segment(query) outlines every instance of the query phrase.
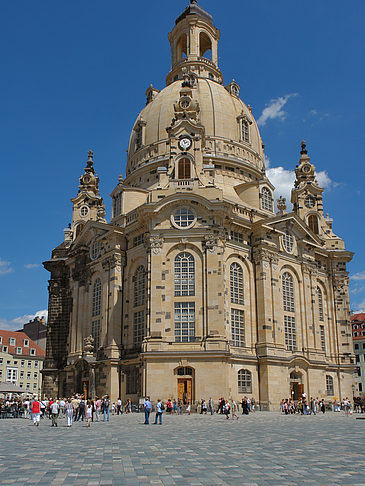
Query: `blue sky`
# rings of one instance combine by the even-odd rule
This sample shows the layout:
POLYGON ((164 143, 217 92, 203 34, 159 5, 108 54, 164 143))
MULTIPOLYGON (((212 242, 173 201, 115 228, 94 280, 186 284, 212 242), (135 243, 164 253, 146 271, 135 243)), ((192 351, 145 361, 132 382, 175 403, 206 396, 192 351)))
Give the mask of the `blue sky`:
MULTIPOLYGON (((0 3, 2 60, 0 126, 2 189, 0 194, 3 217, 0 251, 0 328, 18 328, 27 316, 33 316, 47 308, 47 273, 40 264, 50 257, 51 250, 63 240, 63 229, 71 220, 71 198, 77 194, 78 179, 84 169, 88 149, 93 149, 95 166, 110 218, 110 194, 116 184, 120 173, 124 175, 129 134, 135 119, 145 102, 145 91, 150 84, 161 90, 170 65, 170 52, 167 34, 173 27, 175 19, 187 5, 188 0, 166 0, 133 2, 82 0, 56 2, 20 0, 0 3)), ((345 240, 347 248, 357 254, 349 267, 351 279, 351 306, 354 311, 365 310, 364 204, 364 88, 365 68, 364 57, 365 35, 363 27, 365 4, 364 0, 342 1, 256 0, 252 2, 234 0, 228 3, 215 0, 200 0, 200 5, 214 15, 214 23, 221 31, 219 62, 227 85, 233 78, 241 85, 241 98, 253 107, 253 114, 259 121, 269 163, 268 175, 278 188, 277 195, 288 195, 293 178, 292 172, 298 162, 300 140, 307 140, 309 153, 325 187, 324 208, 334 220, 334 231, 345 240)))

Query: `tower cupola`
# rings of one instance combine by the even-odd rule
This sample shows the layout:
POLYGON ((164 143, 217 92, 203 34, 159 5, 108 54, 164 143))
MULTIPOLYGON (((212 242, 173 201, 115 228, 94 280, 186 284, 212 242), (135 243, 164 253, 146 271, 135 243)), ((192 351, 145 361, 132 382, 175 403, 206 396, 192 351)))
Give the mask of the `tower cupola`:
POLYGON ((175 27, 169 35, 169 39, 171 47, 171 70, 167 76, 166 81, 168 85, 177 80, 182 79, 184 74, 211 79, 223 84, 223 78, 222 74, 218 67, 218 44, 220 36, 220 31, 213 24, 213 19, 211 15, 205 11, 197 4, 197 0, 191 0, 190 4, 177 19, 175 27))

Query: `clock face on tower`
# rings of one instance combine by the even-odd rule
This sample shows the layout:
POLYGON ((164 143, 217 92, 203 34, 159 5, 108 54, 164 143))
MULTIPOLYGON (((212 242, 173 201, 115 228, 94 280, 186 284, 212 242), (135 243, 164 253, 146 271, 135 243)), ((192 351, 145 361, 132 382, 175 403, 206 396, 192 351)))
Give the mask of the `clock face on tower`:
POLYGON ((191 138, 185 137, 181 139, 180 139, 178 143, 180 150, 184 151, 189 150, 192 144, 191 138))

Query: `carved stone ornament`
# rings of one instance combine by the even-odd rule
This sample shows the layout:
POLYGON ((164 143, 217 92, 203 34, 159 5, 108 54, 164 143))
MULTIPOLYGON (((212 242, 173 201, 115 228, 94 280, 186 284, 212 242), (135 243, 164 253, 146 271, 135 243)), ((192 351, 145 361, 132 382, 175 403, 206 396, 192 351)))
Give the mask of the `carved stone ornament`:
POLYGON ((253 258, 256 265, 261 264, 259 263, 269 262, 270 260, 270 252, 264 249, 255 249, 254 251, 253 258))
POLYGON ((218 245, 218 236, 212 233, 210 233, 204 236, 203 246, 208 252, 213 253, 218 245))
POLYGON ((144 243, 146 248, 150 250, 153 254, 157 255, 161 253, 164 240, 164 238, 160 235, 151 235, 150 233, 146 233, 148 234, 145 234, 145 239, 144 243))
POLYGON ((348 277, 342 276, 334 276, 333 279, 333 287, 335 291, 342 291, 348 284, 348 277))
POLYGON ((92 335, 90 335, 84 338, 83 347, 85 353, 88 354, 93 354, 94 350, 94 339, 92 335))
POLYGON ((102 261, 102 266, 104 271, 107 271, 115 268, 119 271, 124 264, 125 260, 124 256, 119 253, 112 253, 114 254, 110 255, 102 261))

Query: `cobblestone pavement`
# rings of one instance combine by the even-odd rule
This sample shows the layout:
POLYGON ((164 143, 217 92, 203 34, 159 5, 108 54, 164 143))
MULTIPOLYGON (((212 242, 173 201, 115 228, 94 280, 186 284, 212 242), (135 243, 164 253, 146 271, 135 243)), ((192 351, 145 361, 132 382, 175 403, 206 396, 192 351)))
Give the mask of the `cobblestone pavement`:
POLYGON ((95 423, 88 429, 81 421, 67 429, 64 419, 59 419, 59 428, 52 428, 48 419, 42 420, 39 427, 33 426, 29 419, 0 420, 0 484, 69 486, 84 485, 126 485, 131 486, 154 485, 251 485, 365 485, 365 456, 364 452, 365 420, 356 420, 356 416, 346 416, 341 413, 330 413, 314 416, 282 416, 277 413, 257 412, 249 416, 240 416, 238 421, 226 420, 220 415, 163 416, 163 425, 143 425, 143 414, 115 416, 108 422, 95 423))

